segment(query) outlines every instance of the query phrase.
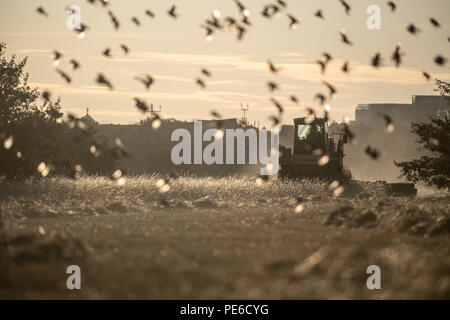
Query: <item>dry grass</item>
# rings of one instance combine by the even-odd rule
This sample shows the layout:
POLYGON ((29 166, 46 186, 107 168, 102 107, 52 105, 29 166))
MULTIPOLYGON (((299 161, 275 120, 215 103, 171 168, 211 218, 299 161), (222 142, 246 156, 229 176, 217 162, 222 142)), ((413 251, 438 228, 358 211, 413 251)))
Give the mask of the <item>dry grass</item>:
POLYGON ((450 298, 450 206, 448 193, 422 189, 417 198, 388 198, 377 188, 361 187, 358 192, 335 198, 326 184, 318 181, 288 182, 271 181, 258 187, 253 179, 240 177, 218 178, 181 177, 170 181, 170 191, 161 195, 156 184, 159 177, 131 177, 122 188, 104 177, 88 177, 75 181, 63 178, 54 178, 22 182, 1 182, 0 187, 0 206, 5 230, 0 261, 0 298, 285 298, 289 299, 304 298, 450 298), (65 287, 65 268, 70 264, 78 264, 82 270, 82 291, 70 292, 65 287), (372 264, 380 265, 382 272, 382 290, 372 292, 366 288, 366 267, 372 264), (304 209, 296 211, 296 197, 302 197, 304 209))

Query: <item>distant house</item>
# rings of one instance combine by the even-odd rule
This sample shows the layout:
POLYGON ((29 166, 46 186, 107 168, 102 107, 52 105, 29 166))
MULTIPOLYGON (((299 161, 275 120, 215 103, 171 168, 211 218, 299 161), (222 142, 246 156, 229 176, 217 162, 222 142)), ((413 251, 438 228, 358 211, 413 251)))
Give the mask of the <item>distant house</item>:
POLYGON ((99 125, 99 123, 93 118, 89 115, 89 108, 86 108, 86 115, 79 119, 87 126, 90 127, 98 127, 99 125))

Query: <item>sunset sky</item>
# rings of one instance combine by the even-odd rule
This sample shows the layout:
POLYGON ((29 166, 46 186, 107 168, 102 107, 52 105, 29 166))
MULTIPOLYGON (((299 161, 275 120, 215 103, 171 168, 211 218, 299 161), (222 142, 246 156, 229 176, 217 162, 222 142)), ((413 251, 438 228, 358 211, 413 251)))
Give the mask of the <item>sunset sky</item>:
POLYGON ((205 41, 205 30, 199 26, 218 8, 222 15, 238 18, 239 12, 233 0, 181 0, 178 9, 179 18, 174 20, 165 13, 174 2, 163 0, 111 0, 109 8, 115 13, 121 23, 120 31, 115 31, 105 8, 90 5, 87 0, 0 0, 0 41, 6 42, 8 55, 15 53, 20 58, 30 56, 26 71, 30 73, 30 82, 41 89, 48 89, 62 98, 63 111, 84 115, 86 106, 90 108, 90 114, 101 123, 136 123, 141 116, 133 105, 132 97, 140 97, 163 107, 163 116, 186 120, 210 118, 209 110, 218 110, 226 117, 240 117, 242 113, 239 108, 241 102, 250 103, 249 121, 259 120, 266 125, 268 116, 277 112, 269 100, 273 96, 285 104, 287 110, 282 120, 287 123, 304 114, 303 109, 289 102, 287 97, 293 93, 300 99, 302 106, 311 106, 320 110, 313 98, 317 92, 328 93, 320 80, 325 80, 336 86, 339 94, 330 102, 333 118, 339 121, 345 116, 354 118, 354 109, 358 103, 410 102, 413 94, 432 94, 433 81, 427 83, 420 73, 427 70, 435 79, 450 80, 450 62, 444 68, 434 64, 433 59, 438 53, 450 60, 449 25, 450 0, 396 0, 399 9, 393 14, 383 0, 347 0, 352 7, 351 15, 347 17, 339 0, 320 0, 312 1, 286 0, 288 6, 279 17, 270 20, 262 17, 261 10, 268 0, 243 0, 251 12, 250 19, 253 24, 240 43, 231 31, 222 31, 210 42, 205 41), (77 35, 65 26, 69 15, 64 8, 70 4, 81 6, 81 21, 91 28, 84 39, 78 39, 77 35), (368 5, 379 5, 381 9, 381 30, 369 30, 366 26, 368 5), (54 48, 65 54, 59 67, 73 76, 73 84, 67 85, 55 71, 52 62, 54 48), (328 52, 335 58, 323 76, 315 62, 323 52, 328 52), (395 68, 390 58, 398 42, 402 43, 405 61, 400 68, 395 68), (213 77, 207 80, 207 88, 203 90, 194 83, 203 67, 211 71, 213 77), (114 91, 98 86, 94 81, 98 72, 104 73, 116 87, 114 91), (152 75, 156 80, 149 92, 133 77, 145 73, 152 75), (381 51, 385 65, 377 70, 370 66, 371 57, 381 51), (268 57, 284 69, 278 74, 270 74, 267 67, 268 57), (290 13, 301 22, 296 30, 290 30, 286 13, 290 13), (281 90, 271 95, 266 86, 268 80, 279 82, 281 90), (339 31, 345 29, 354 46, 347 46, 340 41, 339 31), (408 33, 406 26, 412 22, 422 30, 416 37, 408 33), (68 63, 71 58, 79 59, 82 69, 74 72, 68 63), (340 69, 344 60, 349 60, 352 71, 348 74, 341 73, 340 69), (37 14, 36 8, 41 5, 50 13, 49 19, 37 14), (442 29, 434 29, 428 20, 432 16, 442 24, 442 29), (112 49, 113 59, 104 58, 101 53, 107 46, 112 49), (132 50, 126 57, 119 46, 122 42, 132 50), (139 28, 131 22, 132 15, 138 17, 142 24, 139 28), (150 9, 157 15, 153 20, 145 15, 145 9, 150 9), (312 14, 322 8, 325 19, 321 20, 312 14))

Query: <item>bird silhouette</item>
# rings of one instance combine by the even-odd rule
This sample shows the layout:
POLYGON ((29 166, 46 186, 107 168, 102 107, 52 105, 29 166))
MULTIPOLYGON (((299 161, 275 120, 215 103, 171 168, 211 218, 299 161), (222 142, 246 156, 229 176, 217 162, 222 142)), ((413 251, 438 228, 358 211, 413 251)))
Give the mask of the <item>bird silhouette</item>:
POLYGON ((135 79, 142 83, 145 86, 146 90, 149 90, 152 85, 154 84, 154 80, 152 76, 148 75, 145 75, 141 77, 135 77, 135 79))
POLYGON ((341 38, 342 42, 343 42, 348 45, 353 45, 353 44, 348 38, 346 34, 346 31, 343 29, 341 29, 339 33, 341 36, 341 38))
POLYGON ((80 68, 81 66, 79 62, 74 59, 73 59, 69 62, 72 66, 73 70, 76 70, 80 68))
POLYGON ((102 55, 108 58, 112 58, 111 51, 111 49, 110 48, 106 48, 102 53, 102 55))
POLYGON ((212 75, 208 69, 204 68, 202 68, 201 71, 202 74, 208 77, 212 77, 212 75))
POLYGON ((290 19, 289 28, 293 30, 296 29, 299 23, 299 21, 292 15, 291 14, 287 14, 287 17, 290 19))
POLYGON ((200 78, 197 78, 195 81, 197 85, 198 85, 203 89, 207 88, 206 87, 206 83, 200 78))
POLYGON ((370 145, 366 147, 365 152, 368 155, 374 160, 377 160, 381 155, 381 154, 377 149, 373 148, 370 145))
POLYGON ((443 66, 446 64, 447 60, 446 58, 440 55, 438 55, 434 58, 434 62, 438 65, 443 66))
POLYGON ((107 87, 111 90, 115 89, 114 88, 111 82, 101 73, 100 72, 97 76, 96 81, 99 85, 103 85, 107 87))
POLYGON ((36 11, 40 14, 46 17, 49 17, 49 15, 47 11, 46 11, 44 7, 41 6, 37 8, 36 11))
POLYGON ((43 91, 41 95, 44 100, 48 102, 49 101, 50 101, 51 96, 51 92, 47 90, 43 91))
POLYGON ((125 44, 121 44, 120 46, 122 50, 123 50, 125 55, 127 55, 129 53, 129 49, 125 44))
POLYGON ((350 71, 349 62, 347 61, 345 61, 341 68, 341 70, 345 73, 349 73, 350 71))
POLYGON ((60 69, 56 69, 56 72, 65 80, 67 84, 70 84, 72 81, 71 77, 66 73, 60 69))
POLYGON ((333 60, 333 58, 329 53, 326 52, 322 53, 322 54, 326 60, 325 62, 328 63, 333 60))
POLYGON ((329 83, 325 81, 322 81, 322 84, 326 86, 328 88, 329 92, 329 96, 330 98, 334 96, 337 92, 336 88, 332 85, 329 83))
POLYGON ((53 51, 54 58, 54 62, 55 64, 59 63, 59 61, 63 56, 64 55, 60 52, 56 50, 53 51))
POLYGON ((402 56, 404 55, 401 51, 401 44, 397 45, 393 53, 391 58, 395 63, 398 68, 402 61, 402 56))
POLYGON ((281 71, 281 67, 278 67, 269 59, 267 63, 268 63, 268 67, 270 72, 275 73, 277 73, 281 71))
POLYGON ((428 73, 424 71, 423 73, 422 71, 422 74, 428 82, 429 81, 431 80, 431 75, 428 73))
POLYGON ((321 19, 325 19, 324 18, 322 10, 319 9, 319 10, 314 13, 315 16, 321 19))
POLYGON ((169 16, 175 19, 179 16, 178 15, 176 11, 176 10, 178 6, 178 2, 176 2, 169 10, 167 13, 169 16))
POLYGON ((299 104, 299 102, 298 98, 294 95, 290 95, 289 98, 290 101, 296 104, 299 104))
POLYGON ((114 13, 110 10, 109 9, 108 14, 110 17, 112 23, 113 23, 115 30, 118 30, 120 27, 120 23, 114 13))
POLYGON ((344 0, 340 0, 341 3, 344 7, 345 11, 347 15, 350 15, 351 9, 350 5, 345 1, 344 0))
POLYGON ((155 15, 151 10, 147 9, 145 12, 146 15, 152 18, 156 17, 155 16, 155 15))
POLYGON ((441 26, 439 22, 435 19, 434 18, 430 18, 430 23, 436 28, 441 28, 441 26))
POLYGON ((272 92, 281 88, 279 86, 276 82, 272 81, 268 81, 266 84, 269 90, 272 92))
POLYGON ((274 105, 277 109, 280 115, 281 114, 284 112, 284 108, 282 104, 279 101, 272 97, 271 99, 270 97, 270 100, 274 105))
POLYGON ((413 24, 409 24, 407 27, 407 31, 413 35, 417 35, 421 30, 413 24))
POLYGON ((381 62, 382 58, 380 53, 376 53, 374 57, 372 59, 371 63, 373 67, 378 68, 381 64, 381 62))
POLYGON ((138 18, 134 16, 131 18, 131 20, 136 26, 140 26, 141 24, 138 18))
POLYGON ((314 99, 319 101, 319 105, 324 105, 324 103, 325 103, 327 99, 325 95, 321 93, 317 93, 314 97, 314 99))
POLYGON ((139 111, 143 113, 145 113, 149 111, 149 108, 145 101, 139 98, 136 97, 132 99, 134 99, 136 108, 138 108, 139 111))
POLYGON ((321 60, 317 60, 316 63, 317 64, 319 65, 321 73, 324 74, 326 70, 327 64, 328 63, 321 60))
POLYGON ((396 12, 395 11, 397 7, 395 3, 391 1, 390 0, 387 4, 391 9, 392 12, 396 12))
POLYGON ((388 133, 390 133, 394 131, 394 127, 392 117, 387 114, 382 114, 382 118, 384 119, 385 123, 385 131, 388 133))
POLYGON ((271 18, 274 16, 278 15, 280 9, 277 5, 271 4, 267 5, 265 5, 263 9, 262 14, 263 16, 270 19, 271 18))

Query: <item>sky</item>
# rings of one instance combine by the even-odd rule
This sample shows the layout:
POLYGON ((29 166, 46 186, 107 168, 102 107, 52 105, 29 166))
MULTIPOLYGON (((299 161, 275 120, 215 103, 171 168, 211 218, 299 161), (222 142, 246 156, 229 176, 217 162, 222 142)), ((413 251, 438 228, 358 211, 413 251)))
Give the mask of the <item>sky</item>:
POLYGON ((434 81, 427 82, 421 72, 427 70, 434 78, 450 81, 449 62, 444 67, 434 64, 433 59, 438 53, 450 60, 450 22, 448 18, 450 0, 396 0, 398 9, 393 14, 384 0, 347 0, 353 9, 348 17, 339 0, 285 0, 288 5, 277 18, 267 19, 261 15, 262 7, 276 0, 242 0, 249 10, 252 24, 242 41, 237 41, 234 33, 228 30, 217 33, 212 41, 205 41, 205 30, 200 27, 214 10, 219 10, 222 17, 239 17, 239 12, 233 0, 180 0, 177 10, 179 16, 176 20, 166 14, 174 2, 165 0, 111 0, 108 8, 90 5, 87 0, 0 0, 0 42, 6 42, 8 55, 16 54, 18 58, 30 57, 26 67, 31 85, 53 92, 53 97, 62 97, 62 110, 83 116, 87 107, 92 117, 101 123, 137 123, 142 116, 133 105, 133 97, 139 97, 162 108, 162 117, 185 120, 209 119, 211 110, 219 111, 225 118, 241 117, 240 103, 249 103, 248 119, 266 126, 270 115, 276 114, 276 109, 270 101, 271 96, 283 103, 286 110, 283 116, 283 123, 292 123, 292 119, 306 114, 303 107, 312 107, 319 111, 323 109, 313 98, 318 93, 328 93, 321 81, 326 81, 337 87, 338 93, 330 102, 332 120, 341 121, 345 116, 354 119, 354 110, 358 103, 410 103, 412 95, 433 94, 434 81), (81 10, 81 21, 91 28, 82 40, 66 25, 69 14, 65 11, 66 5, 78 5, 81 10), (369 16, 366 11, 369 5, 378 5, 381 9, 381 30, 368 30, 366 23, 369 16), (71 75, 74 81, 69 85, 55 72, 52 53, 55 49, 65 54, 58 67, 71 75), (398 42, 405 53, 401 67, 396 68, 390 58, 398 42), (321 58, 323 52, 329 52, 334 58, 323 75, 315 61, 321 58), (134 78, 143 74, 151 74, 156 81, 149 92, 134 78), (116 86, 114 92, 96 84, 95 78, 100 71, 116 86), (208 86, 203 90, 194 82, 206 67, 212 74, 212 78, 204 78, 208 86), (383 66, 377 70, 370 65, 371 58, 378 52, 382 54, 383 66), (115 31, 107 13, 108 9, 113 11, 121 23, 120 31, 115 31), (267 65, 268 58, 283 69, 277 74, 269 73, 267 65), (295 30, 289 29, 288 12, 301 22, 295 30), (407 33, 406 25, 413 23, 422 30, 417 36, 407 33), (343 28, 354 45, 349 46, 341 42, 339 32, 343 28), (280 90, 273 93, 269 92, 266 85, 269 80, 280 84, 280 90), (73 57, 81 63, 81 70, 72 71, 69 62, 73 57), (339 70, 344 61, 349 61, 351 70, 348 75, 339 70), (48 18, 35 13, 38 6, 43 6, 49 14, 48 18), (430 16, 439 21, 443 28, 435 29, 429 22, 430 16), (287 99, 293 93, 302 102, 297 106, 287 99), (113 57, 108 59, 100 53, 110 47, 113 57), (130 47, 130 53, 126 56, 120 48, 122 43, 130 47), (156 15, 154 20, 144 14, 146 9, 151 9, 156 15), (323 10, 323 21, 313 15, 318 9, 323 10), (138 28, 131 20, 135 15, 142 25, 138 28))

